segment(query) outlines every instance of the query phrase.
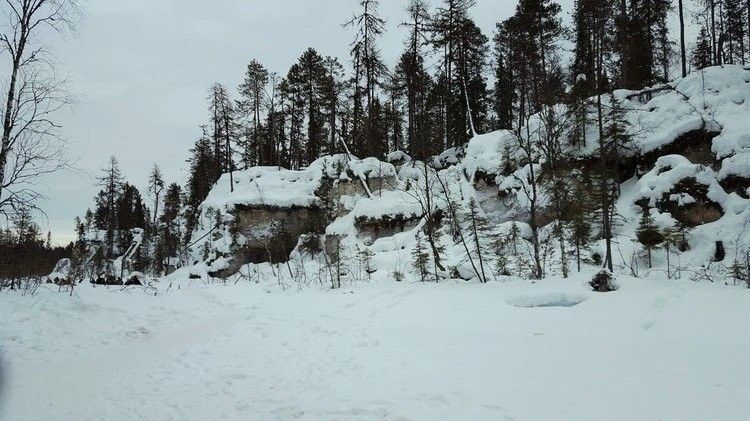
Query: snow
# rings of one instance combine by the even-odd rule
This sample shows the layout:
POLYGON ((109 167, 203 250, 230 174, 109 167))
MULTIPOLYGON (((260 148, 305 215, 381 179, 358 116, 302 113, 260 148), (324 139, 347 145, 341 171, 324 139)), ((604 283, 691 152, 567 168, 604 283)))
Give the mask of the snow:
POLYGON ((621 276, 618 291, 605 294, 591 292, 584 283, 594 272, 569 280, 491 282, 486 285, 453 281, 427 284, 381 280, 331 291, 318 287, 284 291, 261 283, 207 284, 198 279, 178 289, 163 282, 155 290, 133 287, 128 289, 81 286, 72 297, 42 289, 34 296, 0 293, 0 315, 4 392, 0 399, 0 418, 10 420, 68 420, 343 419, 352 420, 397 419, 548 420, 552 419, 599 420, 603 414, 615 414, 617 420, 738 420, 746 418, 750 379, 747 355, 750 290, 678 280, 640 280, 621 276))
MULTIPOLYGON (((587 283, 599 268, 592 264, 594 254, 602 255, 603 239, 582 249, 583 273, 560 280, 559 251, 550 237, 551 224, 540 228, 546 279, 534 283, 498 273, 529 274, 532 231, 528 221, 530 171, 540 176, 543 162, 524 165, 503 176, 507 158, 518 158, 516 135, 505 130, 475 136, 467 145, 448 150, 428 161, 430 168, 397 151, 382 160, 341 155, 323 157, 300 171, 261 166, 232 174, 221 177, 204 202, 193 236, 193 264, 144 287, 110 288, 79 285, 71 297, 45 285, 34 296, 0 293, 0 358, 5 395, 0 404, 0 418, 29 420, 170 419, 560 419, 593 420, 612 413, 618 419, 743 420, 748 408, 742 397, 750 394, 750 365, 748 361, 750 290, 732 284, 726 269, 750 244, 750 200, 721 188, 720 179, 750 176, 750 71, 737 66, 707 69, 647 92, 617 90, 612 97, 624 107, 634 138, 634 154, 657 150, 692 130, 704 129, 719 134, 711 142, 721 167, 700 165, 679 154, 665 155, 621 185, 613 243, 617 292, 593 293, 587 283), (345 287, 328 291, 332 269, 326 253, 312 255, 295 249, 287 265, 246 264, 240 273, 220 282, 208 274, 230 266, 233 250, 247 243, 244 234, 231 235, 232 212, 240 205, 281 208, 328 207, 335 209, 324 232, 338 238, 345 287), (416 282, 412 253, 425 224, 420 185, 431 186, 431 212, 465 214, 472 199, 477 199, 490 223, 481 241, 489 284, 482 285, 448 219, 434 235, 442 250, 441 284, 416 282), (633 239, 644 199, 658 228, 675 227, 676 219, 654 207, 665 197, 683 207, 701 199, 673 188, 688 177, 707 187, 707 198, 722 206, 721 218, 685 232, 689 250, 653 249, 651 267, 647 267, 643 248, 633 239), (401 218, 414 220, 372 235, 357 230, 357 221, 401 218), (320 191, 340 185, 338 203, 323 203, 320 191), (714 246, 721 240, 728 255, 724 262, 714 262, 714 246), (361 269, 360 251, 372 252, 367 272, 361 269), (713 282, 694 282, 688 279, 704 272, 713 282), (496 185, 476 182, 478 174, 493 177, 496 185), (494 240, 514 241, 497 254, 494 240)), ((587 146, 575 152, 582 157, 596 155, 596 129, 587 128, 587 146)), ((532 116, 528 135, 542 137, 544 128, 538 116, 532 116)), ((551 204, 545 191, 538 192, 542 210, 551 204)), ((93 232, 90 239, 100 241, 103 233, 93 232)))
POLYGON ((476 172, 480 170, 487 174, 498 174, 502 160, 501 160, 503 149, 506 145, 512 145, 515 140, 515 136, 510 132, 505 130, 501 130, 473 137, 468 144, 466 148, 466 155, 462 161, 462 164, 465 169, 467 174, 473 179, 476 172))
POLYGON ((732 176, 750 178, 750 147, 746 150, 723 160, 721 168, 718 174, 719 179, 723 180, 728 177, 732 176))
MULTIPOLYGON (((647 199, 650 207, 655 207, 657 201, 661 200, 664 195, 674 188, 675 185, 686 178, 693 178, 699 183, 711 187, 718 184, 716 175, 711 169, 699 164, 693 164, 686 158, 680 155, 668 155, 658 158, 655 167, 640 179, 636 187, 639 197, 647 199)), ((717 192, 712 196, 709 192, 709 198, 719 203, 724 203, 725 197, 715 197, 720 194, 717 192)), ((677 195, 670 195, 678 199, 686 200, 688 204, 692 198, 680 197, 677 195)))
POLYGON ((55 266, 51 273, 47 275, 46 280, 53 282, 56 280, 61 281, 67 281, 71 271, 71 259, 67 258, 63 258, 58 261, 55 266))

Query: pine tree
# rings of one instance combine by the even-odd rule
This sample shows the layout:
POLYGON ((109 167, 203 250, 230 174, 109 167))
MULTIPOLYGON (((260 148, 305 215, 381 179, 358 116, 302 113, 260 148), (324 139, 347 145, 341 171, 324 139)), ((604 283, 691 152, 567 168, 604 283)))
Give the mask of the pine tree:
POLYGON ((306 142, 304 138, 305 102, 305 97, 302 88, 301 75, 302 71, 296 62, 290 69, 286 77, 281 83, 279 87, 284 98, 285 108, 284 114, 288 128, 288 137, 286 150, 279 151, 287 167, 291 169, 299 169, 304 163, 304 150, 306 142))
POLYGON ((156 220, 158 216, 159 211, 160 197, 162 192, 164 188, 164 181, 159 166, 156 164, 154 164, 150 173, 149 176, 148 192, 152 197, 154 201, 153 222, 151 223, 156 224, 156 220))
POLYGON ((267 165, 272 157, 264 156, 267 151, 261 138, 260 130, 262 114, 265 108, 266 100, 266 88, 269 82, 269 72, 258 60, 252 59, 247 67, 244 79, 239 88, 241 99, 238 103, 240 111, 246 123, 241 142, 241 161, 246 169, 256 164, 267 165))
POLYGON ((327 57, 322 61, 325 68, 325 74, 321 81, 320 93, 322 110, 326 124, 326 129, 328 136, 328 140, 322 148, 321 154, 334 154, 346 151, 342 146, 341 141, 345 141, 343 132, 340 126, 343 122, 344 106, 342 99, 347 87, 344 81, 344 72, 343 67, 336 57, 327 57))
POLYGON ((116 206, 122 191, 123 179, 119 168, 119 164, 116 158, 112 156, 107 167, 102 169, 102 175, 98 178, 99 184, 102 188, 96 199, 95 219, 97 228, 105 231, 106 258, 114 258, 117 224, 117 208, 116 206))
POLYGON ((668 37, 667 15, 671 7, 671 0, 631 0, 623 28, 623 41, 625 45, 622 62, 624 78, 623 83, 625 87, 632 89, 639 89, 657 82, 663 82, 669 79, 668 70, 672 51, 672 47, 668 37))
POLYGON ((384 31, 385 21, 379 14, 379 0, 360 0, 360 12, 354 15, 351 20, 345 23, 345 27, 352 27, 355 31, 355 38, 352 44, 351 54, 353 61, 354 72, 353 85, 353 119, 352 136, 355 143, 352 148, 357 152, 369 149, 382 149, 382 146, 373 146, 374 143, 382 143, 386 139, 370 137, 378 130, 372 130, 377 118, 371 115, 377 96, 376 89, 380 82, 380 78, 385 72, 386 68, 382 61, 376 44, 378 39, 384 31), (365 103, 364 109, 362 104, 363 92, 365 103), (361 84, 364 78, 364 86, 361 84))
POLYGON ((508 64, 507 54, 509 54, 496 36, 495 39, 495 85, 493 91, 493 110, 495 114, 496 122, 495 129, 512 129, 513 119, 513 104, 516 97, 513 87, 514 82, 512 69, 508 64))
MULTIPOLYGON (((466 40, 468 33, 464 28, 468 20, 468 10, 475 5, 475 0, 443 0, 442 6, 438 7, 432 20, 432 42, 434 49, 438 52, 441 61, 442 85, 442 119, 443 148, 460 145, 466 137, 461 128, 454 126, 456 122, 461 122, 467 117, 466 113, 453 108, 461 102, 466 103, 463 86, 468 73, 465 59, 468 55, 463 59, 463 63, 458 63, 459 58, 464 55, 460 50, 466 50, 466 40), (459 80, 462 86, 458 86, 459 80)), ((465 105, 461 108, 465 111, 465 105)))
POLYGON ((429 42, 428 33, 429 35, 430 16, 427 4, 422 0, 411 0, 407 8, 409 15, 409 20, 401 24, 409 29, 409 33, 406 43, 407 47, 400 59, 394 72, 394 78, 395 82, 405 94, 407 103, 407 120, 406 138, 409 154, 418 159, 426 157, 425 153, 429 148, 429 131, 425 125, 427 112, 426 107, 426 101, 431 80, 430 76, 425 69, 422 47, 429 42))
POLYGON ((394 72, 394 81, 407 98, 407 119, 406 140, 409 155, 416 159, 424 159, 434 154, 437 150, 432 133, 429 95, 433 85, 431 77, 424 66, 424 59, 418 56, 416 57, 407 51, 402 56, 394 72))
POLYGON ((16 243, 24 249, 29 249, 33 247, 38 247, 42 245, 41 235, 39 226, 33 219, 31 209, 27 206, 23 206, 16 211, 12 217, 11 221, 15 234, 16 243))
POLYGON ((210 125, 212 130, 211 135, 211 140, 213 146, 212 178, 216 180, 226 171, 228 171, 230 167, 228 158, 231 158, 231 152, 227 150, 227 139, 231 136, 230 132, 226 130, 227 125, 227 118, 232 107, 226 87, 218 83, 211 86, 209 100, 210 125))
POLYGON ((472 135, 486 130, 487 112, 489 101, 484 72, 488 39, 470 18, 465 17, 458 22, 456 38, 456 56, 455 60, 456 70, 454 75, 455 81, 451 84, 458 89, 451 97, 452 103, 448 117, 451 121, 450 126, 453 131, 449 133, 453 140, 453 144, 457 146, 466 143, 472 135))
POLYGON ((649 268, 652 268, 651 250, 660 244, 664 241, 664 236, 654 222, 649 210, 644 209, 642 213, 640 222, 636 232, 636 237, 639 243, 641 243, 647 251, 649 268))
POLYGON ((511 71, 517 112, 514 118, 517 122, 514 126, 521 127, 529 116, 539 111, 543 105, 550 105, 561 102, 563 90, 558 63, 559 59, 555 46, 562 34, 559 5, 549 0, 522 0, 517 5, 515 14, 498 25, 498 31, 495 37, 496 50, 503 50, 506 66, 511 71))

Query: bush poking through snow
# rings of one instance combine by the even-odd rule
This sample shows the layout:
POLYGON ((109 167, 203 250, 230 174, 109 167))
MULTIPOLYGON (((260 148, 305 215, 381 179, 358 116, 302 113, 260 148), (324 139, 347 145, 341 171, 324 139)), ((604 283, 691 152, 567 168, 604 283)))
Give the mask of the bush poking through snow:
POLYGON ((615 291, 616 287, 613 281, 614 275, 607 268, 603 269, 594 276, 590 284, 594 291, 601 292, 608 292, 615 291))

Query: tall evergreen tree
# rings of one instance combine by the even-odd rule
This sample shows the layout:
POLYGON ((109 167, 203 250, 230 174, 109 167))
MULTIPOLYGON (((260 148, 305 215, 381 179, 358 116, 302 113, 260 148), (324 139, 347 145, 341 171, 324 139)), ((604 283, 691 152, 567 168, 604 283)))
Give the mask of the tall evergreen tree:
POLYGON ((351 54, 353 61, 354 72, 353 85, 353 109, 352 136, 355 143, 352 148, 357 152, 372 155, 374 151, 387 149, 382 146, 388 140, 381 138, 375 138, 371 137, 379 132, 376 127, 370 127, 378 124, 378 116, 372 114, 380 110, 373 110, 377 96, 376 89, 380 82, 380 78, 386 70, 377 47, 377 41, 384 31, 385 21, 379 14, 379 0, 361 0, 359 4, 360 10, 344 25, 355 29, 355 38, 352 44, 351 54), (362 105, 363 95, 365 100, 365 106, 362 105))
POLYGON ((167 267, 168 260, 176 258, 181 245, 179 216, 180 216, 182 205, 182 189, 178 184, 172 183, 167 187, 164 199, 164 209, 158 220, 157 232, 158 238, 154 252, 155 258, 154 257, 155 268, 158 273, 163 273, 167 267))
POLYGON ((262 163, 267 163, 271 158, 263 155, 268 152, 260 135, 261 118, 266 104, 266 88, 269 82, 269 71, 258 61, 254 59, 248 64, 243 82, 239 87, 239 91, 241 98, 238 103, 245 125, 241 139, 241 160, 245 168, 262 163))
POLYGON ((162 192, 164 188, 164 182, 162 174, 160 169, 158 165, 154 164, 150 173, 149 178, 148 191, 154 201, 153 220, 154 225, 158 216, 159 210, 159 206, 162 192))
POLYGON ((407 8, 409 15, 409 20, 401 25, 408 28, 409 32, 406 44, 406 50, 402 55, 396 67, 393 79, 406 97, 407 120, 406 139, 410 155, 421 159, 429 155, 429 131, 426 126, 427 118, 426 102, 431 78, 425 68, 422 47, 429 42, 429 32, 430 18, 427 4, 421 0, 411 0, 407 8))
POLYGON ((300 160, 296 165, 305 166, 318 158, 323 150, 326 139, 324 114, 323 109, 325 96, 328 92, 327 85, 328 73, 323 58, 312 48, 308 48, 290 70, 287 79, 289 87, 296 95, 298 101, 296 105, 304 110, 304 117, 307 123, 306 128, 306 137, 297 152, 297 156, 300 160))
POLYGON ((726 37, 726 44, 728 45, 727 60, 728 64, 745 64, 746 46, 746 37, 747 31, 745 9, 746 5, 743 4, 743 0, 724 0, 723 5, 725 20, 724 25, 726 37))
POLYGON ((707 28, 702 25, 692 53, 691 64, 696 70, 700 70, 704 68, 712 66, 712 54, 710 37, 707 28))
POLYGON ((122 192, 123 180, 117 159, 113 156, 109 159, 108 166, 101 170, 102 174, 98 179, 99 184, 102 188, 95 200, 96 200, 95 221, 96 228, 105 232, 106 257, 113 258, 115 251, 115 247, 117 224, 117 202, 122 192))

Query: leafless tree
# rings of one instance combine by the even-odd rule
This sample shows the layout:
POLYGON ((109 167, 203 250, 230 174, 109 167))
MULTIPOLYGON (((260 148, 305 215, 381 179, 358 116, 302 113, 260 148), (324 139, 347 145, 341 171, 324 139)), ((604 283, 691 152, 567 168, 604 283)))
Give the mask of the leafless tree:
POLYGON ((75 101, 64 89, 64 83, 58 78, 53 58, 42 41, 47 34, 59 35, 73 29, 75 19, 78 15, 78 0, 1 0, 0 13, 4 21, 0 30, 0 45, 2 54, 6 55, 9 66, 3 93, 5 97, 5 107, 2 111, 3 118, 2 137, 0 141, 0 214, 6 217, 21 206, 36 208, 36 203, 43 195, 37 188, 38 179, 66 167, 69 163, 59 125, 55 120, 59 111, 75 101))
POLYGON ((442 212, 437 203, 440 192, 440 183, 434 169, 426 163, 421 162, 417 162, 413 164, 419 173, 418 177, 407 184, 405 191, 414 201, 418 203, 421 209, 424 222, 424 229, 433 257, 433 261, 436 268, 439 272, 444 272, 445 268, 442 263, 441 254, 441 246, 438 244, 440 223, 442 212))
POLYGON ((528 168, 522 178, 514 172, 513 176, 527 200, 529 208, 529 217, 528 222, 531 232, 532 257, 533 259, 532 278, 541 280, 544 276, 544 270, 542 265, 540 235, 540 212, 542 205, 542 197, 540 190, 538 175, 538 163, 540 156, 535 139, 539 137, 537 126, 532 133, 531 124, 531 117, 525 117, 525 124, 521 125, 513 131, 517 151, 522 154, 523 162, 528 168))

